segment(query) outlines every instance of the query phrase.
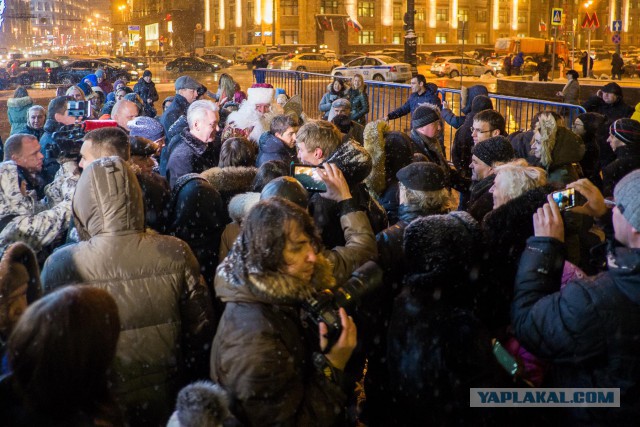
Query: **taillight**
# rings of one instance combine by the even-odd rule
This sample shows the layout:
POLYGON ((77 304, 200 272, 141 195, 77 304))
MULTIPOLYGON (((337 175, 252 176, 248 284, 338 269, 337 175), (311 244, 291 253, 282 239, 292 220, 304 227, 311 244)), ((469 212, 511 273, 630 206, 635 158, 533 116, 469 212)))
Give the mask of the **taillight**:
POLYGON ((45 69, 46 73, 49 74, 51 73, 51 67, 50 69, 49 67, 45 69))
POLYGON ((397 70, 395 66, 391 66, 390 71, 391 72, 397 72, 397 70))

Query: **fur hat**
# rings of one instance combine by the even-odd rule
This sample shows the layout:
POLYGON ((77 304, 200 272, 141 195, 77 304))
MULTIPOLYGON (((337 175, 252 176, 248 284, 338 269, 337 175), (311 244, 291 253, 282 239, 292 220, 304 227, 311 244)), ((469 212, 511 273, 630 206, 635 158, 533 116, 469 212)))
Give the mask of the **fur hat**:
POLYGON ((372 159, 372 170, 365 180, 368 189, 374 193, 375 197, 379 197, 386 188, 386 172, 385 168, 386 156, 386 147, 384 135, 389 131, 389 126, 387 121, 383 120, 368 122, 363 130, 364 147, 370 155, 372 159))
POLYGON ((492 166, 496 162, 508 162, 515 157, 515 153, 511 144, 506 137, 499 135, 487 139, 473 146, 472 153, 474 155, 488 166, 492 166))
POLYGON ((602 92, 615 94, 619 97, 623 97, 622 89, 617 83, 613 82, 606 84, 601 90, 602 92))
POLYGON ((613 122, 610 127, 610 133, 624 143, 631 146, 640 147, 640 122, 627 118, 622 118, 613 122))
POLYGON ((640 231, 640 170, 635 170, 621 179, 615 187, 614 192, 614 197, 617 205, 624 218, 637 230, 640 231))
POLYGON ((305 188, 296 179, 289 176, 283 176, 274 179, 265 185, 260 195, 260 200, 265 200, 274 197, 281 197, 290 201, 298 205, 304 209, 307 209, 309 200, 308 194, 305 188))
POLYGON ((197 81, 191 77, 186 75, 178 77, 175 81, 174 86, 175 86, 175 90, 188 89, 198 90, 202 85, 197 81))
POLYGON ((129 127, 131 136, 139 136, 147 139, 153 141, 160 139, 165 136, 164 128, 161 123, 153 118, 143 116, 139 116, 128 122, 127 125, 129 127))
POLYGON ((273 88, 255 87, 251 86, 247 91, 248 95, 248 101, 252 104, 271 104, 274 99, 275 90, 273 88))
POLYGON ((419 191, 436 191, 445 188, 445 175, 443 169, 434 163, 430 162, 416 162, 408 165, 398 171, 396 176, 401 183, 408 189, 419 191))
POLYGON ((411 128, 414 129, 420 128, 441 119, 438 107, 432 104, 422 104, 417 108, 416 108, 412 114, 411 123, 411 128))
POLYGON ((479 228, 477 223, 470 214, 462 211, 457 211, 444 215, 432 215, 416 219, 405 230, 403 245, 407 268, 410 273, 428 276, 455 274, 456 276, 469 270, 471 261, 474 257, 474 252, 479 236, 479 228))
POLYGON ((220 385, 207 381, 199 381, 188 385, 181 390, 178 395, 176 405, 176 410, 166 426, 171 427, 219 426, 226 425, 226 421, 235 419, 229 410, 230 400, 226 391, 220 385))

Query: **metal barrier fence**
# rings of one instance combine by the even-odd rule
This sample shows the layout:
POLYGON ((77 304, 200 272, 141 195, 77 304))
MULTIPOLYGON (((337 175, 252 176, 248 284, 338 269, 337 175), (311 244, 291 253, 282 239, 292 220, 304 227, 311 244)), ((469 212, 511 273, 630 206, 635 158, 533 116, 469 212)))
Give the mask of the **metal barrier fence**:
MULTIPOLYGON (((585 112, 584 108, 578 105, 534 99, 520 98, 489 93, 489 97, 493 100, 494 108, 505 117, 507 133, 530 128, 531 119, 540 111, 554 111, 565 118, 565 123, 570 126, 578 115, 585 112)), ((334 77, 330 75, 286 70, 266 70, 266 82, 277 88, 283 88, 289 96, 301 94, 303 110, 307 116, 318 120, 322 115, 318 107, 323 96, 326 92, 334 77)), ((365 81, 370 108, 366 121, 370 121, 385 118, 389 112, 403 105, 411 93, 410 85, 375 81, 365 81)), ((459 114, 461 93, 460 89, 440 88, 439 92, 443 101, 447 101, 453 111, 459 114)), ((410 128, 410 115, 388 122, 391 129, 407 132, 410 128)), ((448 149, 456 131, 450 126, 445 126, 445 144, 448 149)), ((345 77, 338 77, 343 80, 350 80, 345 77)))

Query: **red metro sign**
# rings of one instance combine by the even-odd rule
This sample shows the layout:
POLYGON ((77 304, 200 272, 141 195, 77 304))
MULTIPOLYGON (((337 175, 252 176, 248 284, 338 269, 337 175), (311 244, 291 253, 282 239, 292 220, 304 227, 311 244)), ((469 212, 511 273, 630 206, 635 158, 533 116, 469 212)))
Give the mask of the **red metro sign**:
POLYGON ((597 16, 595 12, 591 15, 587 12, 582 22, 581 27, 584 28, 599 28, 600 24, 597 16))

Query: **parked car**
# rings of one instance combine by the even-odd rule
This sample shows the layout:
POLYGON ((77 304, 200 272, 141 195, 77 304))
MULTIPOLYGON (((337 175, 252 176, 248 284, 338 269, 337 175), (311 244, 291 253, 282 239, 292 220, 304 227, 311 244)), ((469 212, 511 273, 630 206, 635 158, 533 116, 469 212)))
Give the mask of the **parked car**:
POLYGON ((319 53, 304 53, 300 54, 297 54, 289 58, 287 58, 282 62, 281 69, 286 70, 292 70, 325 73, 331 72, 335 68, 342 65, 342 62, 336 59, 331 58, 319 53))
MULTIPOLYGON (((268 61, 272 58, 279 56, 288 55, 290 54, 290 52, 280 51, 271 51, 266 53, 262 53, 263 57, 268 61)), ((251 70, 253 69, 253 65, 252 61, 259 55, 256 55, 246 62, 247 68, 251 70)))
POLYGON ((410 64, 399 62, 394 58, 384 55, 377 56, 362 56, 351 61, 344 66, 335 68, 331 74, 335 76, 342 76, 351 77, 356 74, 362 74, 366 80, 401 82, 409 81, 412 77, 411 67, 410 64))
POLYGON ((132 64, 136 70, 143 70, 148 69, 149 65, 145 58, 139 57, 129 57, 117 56, 116 58, 119 60, 132 64))
POLYGON ((57 60, 41 58, 33 59, 19 61, 16 73, 10 76, 10 81, 16 84, 25 86, 35 83, 45 83, 50 82, 50 77, 54 69, 59 68, 62 64, 57 60))
POLYGON ((338 58, 343 64, 345 64, 353 60, 362 56, 362 52, 354 52, 352 53, 348 53, 343 55, 338 58))
POLYGON ((209 62, 216 63, 221 67, 219 68, 226 68, 231 66, 235 64, 233 59, 229 59, 217 54, 211 54, 205 54, 201 56, 201 58, 209 62))
POLYGON ((490 67, 472 58, 465 58, 448 56, 446 57, 438 57, 433 63, 431 67, 430 72, 440 77, 447 76, 451 78, 455 78, 461 75, 470 76, 480 76, 485 74, 494 75, 494 70, 490 67))
POLYGON ((282 63, 289 55, 278 55, 280 56, 275 56, 270 59, 269 62, 268 69, 281 69, 282 63))
POLYGON ((218 64, 206 61, 204 59, 197 57, 179 57, 174 60, 167 63, 166 68, 167 71, 181 72, 188 71, 193 71, 216 72, 221 68, 218 64))
POLYGON ((119 68, 117 67, 122 68, 131 71, 135 71, 136 68, 134 67, 132 63, 113 57, 102 57, 100 58, 96 58, 97 60, 102 61, 114 67, 119 68))
POLYGON ((50 83, 69 85, 79 83, 84 76, 94 73, 96 70, 101 69, 105 70, 106 78, 112 82, 119 79, 130 81, 135 77, 129 71, 111 66, 101 61, 90 59, 83 59, 70 62, 69 64, 52 69, 50 83))

